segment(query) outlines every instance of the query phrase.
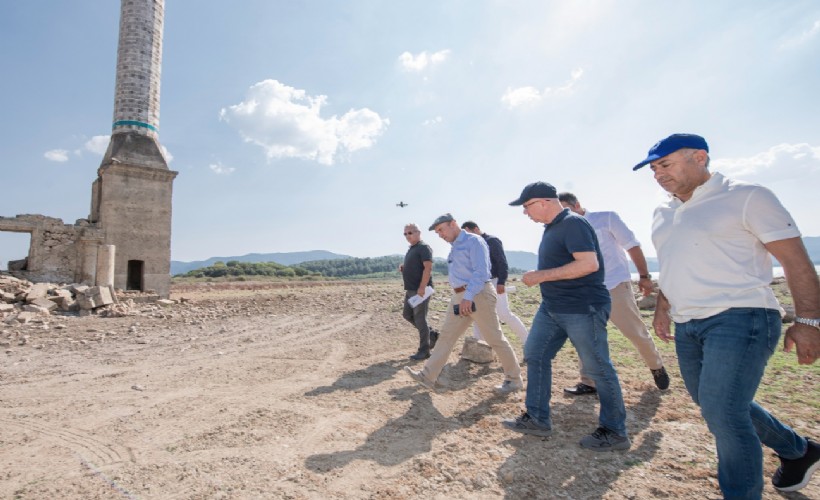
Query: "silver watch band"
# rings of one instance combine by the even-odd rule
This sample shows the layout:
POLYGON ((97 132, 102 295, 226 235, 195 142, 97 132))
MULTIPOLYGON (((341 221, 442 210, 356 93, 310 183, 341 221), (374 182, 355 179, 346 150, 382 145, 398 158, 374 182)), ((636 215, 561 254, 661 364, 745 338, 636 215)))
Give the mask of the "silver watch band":
POLYGON ((795 322, 798 323, 814 327, 820 329, 820 318, 804 318, 797 316, 799 317, 795 317, 795 322))

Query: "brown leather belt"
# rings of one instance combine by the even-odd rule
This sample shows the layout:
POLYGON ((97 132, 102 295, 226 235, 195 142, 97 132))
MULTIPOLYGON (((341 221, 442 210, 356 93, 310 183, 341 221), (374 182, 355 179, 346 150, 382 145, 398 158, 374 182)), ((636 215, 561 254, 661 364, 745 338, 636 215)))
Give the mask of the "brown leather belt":
POLYGON ((454 293, 460 293, 465 291, 466 290, 466 286, 461 286, 453 289, 454 293))

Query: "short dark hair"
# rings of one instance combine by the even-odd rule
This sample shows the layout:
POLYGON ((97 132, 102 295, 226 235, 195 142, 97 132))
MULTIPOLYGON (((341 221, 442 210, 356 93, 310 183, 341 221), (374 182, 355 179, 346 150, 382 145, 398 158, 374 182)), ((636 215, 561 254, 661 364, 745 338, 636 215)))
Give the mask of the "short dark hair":
POLYGON ((578 204, 578 200, 576 196, 569 192, 563 192, 558 195, 559 202, 569 203, 569 204, 574 206, 578 204))
POLYGON ((465 221, 461 226, 461 229, 465 229, 474 230, 478 228, 478 226, 474 221, 468 220, 469 221, 465 221))

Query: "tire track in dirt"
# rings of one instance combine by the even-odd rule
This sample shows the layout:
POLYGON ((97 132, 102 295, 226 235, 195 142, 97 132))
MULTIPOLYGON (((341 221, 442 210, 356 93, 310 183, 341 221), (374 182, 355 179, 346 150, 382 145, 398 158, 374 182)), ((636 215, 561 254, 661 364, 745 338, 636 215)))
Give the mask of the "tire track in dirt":
POLYGON ((32 432, 36 435, 68 449, 82 459, 99 467, 105 467, 124 462, 134 462, 133 452, 128 448, 117 444, 107 442, 91 436, 86 432, 76 428, 58 428, 28 419, 24 420, 16 419, 0 416, 0 423, 4 426, 15 427, 25 432, 32 432))
MULTIPOLYGON (((341 364, 348 353, 345 342, 330 340, 350 329, 358 328, 370 320, 370 315, 344 315, 340 316, 323 316, 308 319, 326 321, 290 335, 260 342, 257 338, 253 346, 254 353, 231 352, 215 361, 212 353, 194 357, 184 356, 179 360, 184 362, 164 371, 162 380, 150 383, 154 385, 166 383, 170 380, 191 380, 193 376, 201 379, 216 371, 225 377, 234 373, 245 381, 250 374, 265 370, 274 361, 291 360, 300 362, 288 366, 287 373, 275 380, 262 382, 248 380, 240 394, 233 388, 196 387, 187 391, 178 391, 172 396, 167 393, 158 396, 162 401, 153 401, 150 409, 141 409, 152 413, 173 412, 196 405, 196 414, 213 417, 203 418, 198 421, 164 427, 164 431, 156 433, 147 432, 142 438, 157 443, 165 443, 170 447, 176 447, 181 440, 179 436, 186 434, 192 439, 212 433, 214 428, 230 426, 220 415, 227 406, 232 415, 239 413, 238 418, 262 408, 288 413, 282 416, 283 421, 288 418, 309 419, 311 412, 310 405, 295 404, 286 398, 292 394, 300 394, 314 386, 315 367, 320 366, 323 371, 341 364), (322 359, 305 364, 303 357, 292 354, 320 344, 327 355, 322 359), (279 400, 270 400, 270 394, 282 392, 281 387, 291 387, 279 400), (205 360, 208 364, 204 374, 197 365, 205 360)), ((254 333, 256 325, 244 325, 243 334, 254 333)))

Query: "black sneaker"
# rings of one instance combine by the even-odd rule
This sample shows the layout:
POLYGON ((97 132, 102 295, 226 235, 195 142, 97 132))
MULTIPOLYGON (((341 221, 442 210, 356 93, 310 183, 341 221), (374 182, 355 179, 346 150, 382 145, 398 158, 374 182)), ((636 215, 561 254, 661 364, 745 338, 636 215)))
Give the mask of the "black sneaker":
POLYGON ((416 361, 428 359, 430 356, 430 352, 428 351, 419 351, 415 354, 408 357, 412 360, 416 360, 416 361))
POLYGON ((576 396, 595 394, 597 394, 597 390, 596 388, 580 382, 574 387, 566 388, 563 389, 564 393, 569 395, 576 396))
POLYGON ((791 460, 780 457, 781 466, 777 469, 772 478, 772 484, 778 491, 789 492, 797 491, 805 487, 809 483, 813 473, 820 467, 820 444, 809 439, 806 454, 801 458, 791 460))
POLYGON ((604 451, 623 450, 628 449, 631 445, 629 438, 625 436, 621 436, 610 430, 604 427, 599 427, 591 434, 583 438, 579 443, 581 447, 595 451, 604 451))
POLYGON ((506 428, 520 433, 534 435, 542 437, 549 437, 552 433, 552 428, 539 424, 532 419, 526 411, 520 416, 511 420, 503 420, 502 425, 506 428))
POLYGON ((668 373, 663 366, 658 369, 650 369, 656 385, 660 390, 668 390, 670 383, 670 379, 668 373))
POLYGON ((434 348, 439 337, 439 332, 435 330, 431 329, 430 332, 429 336, 430 346, 430 351, 434 348))

